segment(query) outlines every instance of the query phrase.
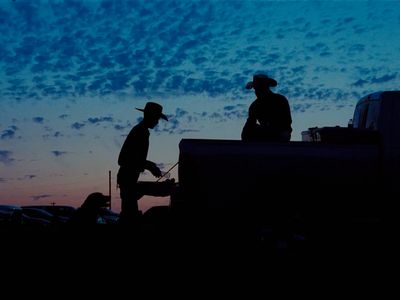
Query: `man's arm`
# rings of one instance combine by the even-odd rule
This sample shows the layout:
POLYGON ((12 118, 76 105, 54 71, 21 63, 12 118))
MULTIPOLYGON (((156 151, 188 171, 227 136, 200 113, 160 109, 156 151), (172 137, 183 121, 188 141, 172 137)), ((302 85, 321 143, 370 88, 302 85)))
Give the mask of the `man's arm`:
POLYGON ((152 174, 152 175, 156 177, 160 177, 162 175, 161 172, 161 171, 154 162, 147 160, 146 159, 144 166, 145 169, 149 170, 152 174))
POLYGON ((244 126, 242 130, 241 137, 242 140, 245 141, 253 140, 256 138, 259 125, 257 124, 257 120, 255 116, 254 107, 253 109, 252 104, 249 109, 249 112, 248 117, 244 126))
POLYGON ((288 130, 292 131, 291 125, 292 123, 291 113, 289 103, 286 97, 284 97, 284 101, 282 103, 282 118, 283 126, 288 130))

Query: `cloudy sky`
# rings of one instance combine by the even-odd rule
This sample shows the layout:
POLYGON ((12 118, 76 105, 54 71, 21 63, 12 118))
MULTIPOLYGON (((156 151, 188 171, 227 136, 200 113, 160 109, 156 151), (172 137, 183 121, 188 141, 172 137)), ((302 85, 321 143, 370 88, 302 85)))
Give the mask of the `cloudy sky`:
MULTIPOLYGON (((149 158, 166 170, 178 160, 178 143, 183 138, 238 139, 247 115, 247 108, 254 99, 253 92, 243 89, 254 73, 263 72, 277 79, 279 84, 274 90, 288 97, 294 122, 292 140, 301 140, 301 132, 311 126, 345 126, 351 117, 355 102, 362 96, 375 91, 399 89, 400 69, 400 1, 249 1, 243 0, 185 1, 44 1, 0 0, 0 204, 37 204, 53 202, 78 206, 91 191, 108 192, 108 170, 112 171, 114 209, 119 210, 119 198, 115 189, 115 175, 118 169, 117 158, 125 136, 142 115, 134 107, 142 107, 149 100, 161 103, 171 121, 161 123, 151 134, 149 158)), ((140 202, 143 209, 166 200, 148 199, 140 202)), ((144 174, 141 180, 154 180, 149 174, 144 174)))

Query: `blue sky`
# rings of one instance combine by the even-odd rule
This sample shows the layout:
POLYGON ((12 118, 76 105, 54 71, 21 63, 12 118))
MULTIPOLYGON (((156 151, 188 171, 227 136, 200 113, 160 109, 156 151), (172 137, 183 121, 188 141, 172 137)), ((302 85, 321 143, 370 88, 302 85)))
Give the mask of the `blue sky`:
MULTIPOLYGON (((255 95, 243 88, 255 72, 263 72, 275 78, 279 84, 274 90, 287 96, 291 107, 294 131, 291 140, 301 140, 301 131, 313 126, 346 125, 357 100, 370 92, 398 89, 399 78, 400 34, 400 1, 187 1, 0 1, 0 6, 0 185, 0 203, 69 203, 77 207, 91 191, 108 192, 108 170, 117 173, 117 157, 125 136, 142 115, 133 108, 143 106, 149 100, 160 102, 171 121, 162 123, 152 132, 149 157, 166 169, 178 160, 178 143, 183 138, 205 138, 238 139, 247 115, 247 109, 255 95)), ((144 174, 143 180, 152 180, 151 176, 144 174)), ((118 199, 113 188, 117 207, 118 199)))

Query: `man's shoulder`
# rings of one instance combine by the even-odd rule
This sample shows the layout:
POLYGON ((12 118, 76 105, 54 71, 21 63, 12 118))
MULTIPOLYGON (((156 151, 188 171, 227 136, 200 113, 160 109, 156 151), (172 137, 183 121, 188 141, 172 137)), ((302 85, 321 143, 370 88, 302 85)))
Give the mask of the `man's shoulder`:
POLYGON ((257 105, 260 101, 261 100, 257 98, 256 100, 255 98, 255 100, 251 102, 250 107, 257 105))
POLYGON ((283 95, 278 93, 274 93, 274 97, 272 98, 276 99, 274 100, 280 103, 288 103, 288 101, 287 97, 283 95))
POLYGON ((149 134, 149 130, 144 126, 140 123, 139 123, 133 127, 130 132, 129 135, 134 134, 142 135, 145 134, 149 134))
POLYGON ((274 93, 275 97, 278 98, 282 99, 287 100, 287 97, 283 95, 278 93, 274 93))

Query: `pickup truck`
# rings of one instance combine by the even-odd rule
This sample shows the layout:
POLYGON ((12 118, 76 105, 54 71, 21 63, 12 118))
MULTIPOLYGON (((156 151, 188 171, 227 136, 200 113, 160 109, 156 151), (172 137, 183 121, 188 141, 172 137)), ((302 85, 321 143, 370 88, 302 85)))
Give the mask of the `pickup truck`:
POLYGON ((400 91, 387 91, 369 94, 357 102, 352 120, 347 127, 314 127, 302 133, 302 141, 293 141, 285 143, 257 142, 249 142, 231 140, 182 139, 179 145, 180 152, 178 173, 179 177, 178 194, 171 197, 170 210, 190 215, 187 221, 208 223, 217 220, 222 223, 242 221, 244 222, 278 223, 284 219, 315 227, 331 224, 349 224, 362 220, 367 221, 392 219, 394 202, 399 196, 400 190, 398 186, 400 175, 400 91))

